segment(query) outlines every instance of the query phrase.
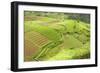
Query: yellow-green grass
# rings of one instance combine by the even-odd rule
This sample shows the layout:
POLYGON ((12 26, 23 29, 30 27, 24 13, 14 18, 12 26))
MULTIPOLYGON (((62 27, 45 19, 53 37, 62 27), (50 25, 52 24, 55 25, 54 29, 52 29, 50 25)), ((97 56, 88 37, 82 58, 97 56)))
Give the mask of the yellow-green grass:
POLYGON ((66 60, 79 59, 83 59, 88 58, 86 59, 90 58, 90 48, 91 47, 87 46, 91 44, 87 43, 85 45, 79 48, 75 48, 71 49, 67 48, 62 48, 58 49, 61 51, 52 57, 47 58, 47 60, 66 60))
POLYGON ((29 21, 25 23, 25 32, 27 32, 34 31, 39 33, 44 36, 48 38, 48 39, 53 41, 54 40, 60 40, 61 36, 58 32, 57 34, 57 31, 49 27, 37 24, 36 25, 33 21, 29 21))
POLYGON ((37 59, 38 61, 51 60, 61 60, 78 59, 84 59, 89 58, 90 52, 90 43, 89 38, 91 38, 86 36, 90 34, 90 25, 80 21, 66 19, 63 21, 59 20, 59 21, 55 19, 46 17, 41 17, 36 20, 30 21, 25 21, 24 25, 25 27, 25 37, 26 45, 24 46, 28 45, 27 49, 28 51, 34 47, 36 46, 36 52, 33 51, 32 55, 27 57, 26 61, 33 61, 35 57, 33 56, 38 56, 37 59), (56 43, 60 43, 58 42, 62 40, 63 41, 62 43, 52 48, 50 48, 49 48, 51 44, 51 46, 52 47, 52 44, 56 43), (44 45, 45 47, 46 45, 48 46, 44 48, 44 53, 42 50, 44 45), (49 42, 53 42, 50 44, 48 45, 46 44, 51 43, 49 42), (39 56, 36 54, 40 54, 39 56), (40 53, 43 52, 44 54, 40 53), (30 45, 33 44, 32 46, 30 45), (64 34, 65 33, 67 34, 64 34))

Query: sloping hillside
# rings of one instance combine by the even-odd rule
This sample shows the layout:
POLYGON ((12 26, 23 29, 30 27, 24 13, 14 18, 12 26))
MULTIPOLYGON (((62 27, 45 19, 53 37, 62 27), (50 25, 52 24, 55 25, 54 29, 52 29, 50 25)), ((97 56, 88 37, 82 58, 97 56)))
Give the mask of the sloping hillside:
POLYGON ((86 23, 81 21, 78 21, 70 19, 66 19, 62 21, 57 19, 57 20, 53 18, 47 17, 38 17, 36 18, 38 19, 25 21, 24 25, 25 31, 25 50, 24 55, 25 59, 23 60, 28 61, 40 61, 59 60, 63 60, 80 59, 85 59, 90 57, 90 29, 89 24, 86 23))

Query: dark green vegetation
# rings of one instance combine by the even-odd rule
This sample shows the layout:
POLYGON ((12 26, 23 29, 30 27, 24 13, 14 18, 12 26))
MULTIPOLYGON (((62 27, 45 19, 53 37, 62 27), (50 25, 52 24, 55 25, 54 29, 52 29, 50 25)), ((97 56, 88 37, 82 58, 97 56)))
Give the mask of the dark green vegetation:
POLYGON ((24 60, 27 61, 39 61, 56 60, 64 60, 81 59, 86 59, 90 58, 90 15, 88 14, 82 14, 62 13, 44 12, 37 12, 25 11, 24 20, 25 38, 25 49, 24 60))

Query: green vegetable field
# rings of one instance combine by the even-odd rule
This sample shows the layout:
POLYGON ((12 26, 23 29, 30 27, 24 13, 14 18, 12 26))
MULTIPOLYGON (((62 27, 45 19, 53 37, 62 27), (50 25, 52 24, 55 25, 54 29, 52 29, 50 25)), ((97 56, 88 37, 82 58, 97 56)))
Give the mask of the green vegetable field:
POLYGON ((86 59, 90 58, 90 15, 88 14, 81 14, 73 13, 51 12, 46 12, 28 11, 24 11, 24 39, 25 43, 24 50, 24 61, 44 61, 61 60, 67 60, 82 59, 86 59))

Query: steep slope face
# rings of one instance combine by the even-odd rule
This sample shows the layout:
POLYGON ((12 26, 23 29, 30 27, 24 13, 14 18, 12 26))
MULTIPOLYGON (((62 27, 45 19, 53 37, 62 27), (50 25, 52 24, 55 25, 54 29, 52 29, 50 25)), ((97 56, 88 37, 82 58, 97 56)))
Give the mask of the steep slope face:
POLYGON ((90 29, 89 24, 87 24, 83 22, 79 21, 78 23, 76 20, 67 20, 56 22, 52 21, 54 20, 52 19, 47 18, 49 19, 44 20, 43 16, 41 19, 42 20, 34 21, 25 21, 25 51, 26 49, 25 53, 25 57, 26 57, 25 61, 38 61, 55 60, 61 60, 78 59, 82 59, 89 58, 90 56, 90 29), (48 21, 50 20, 50 22, 48 21))
POLYGON ((57 34, 57 31, 51 28, 44 26, 42 26, 38 24, 33 24, 35 23, 31 21, 27 21, 25 24, 25 51, 26 49, 25 53, 26 61, 28 56, 28 59, 31 55, 31 59, 30 59, 31 61, 33 57, 34 57, 33 61, 35 58, 35 60, 39 57, 41 57, 38 55, 41 55, 45 53, 46 48, 49 48, 47 47, 52 48, 56 45, 58 45, 61 40, 61 36, 58 32, 57 34), (36 48, 35 50, 34 45, 38 47, 39 48, 36 48), (32 52, 33 50, 33 54, 32 52), (37 51, 37 55, 36 53, 37 51), (41 53, 42 52, 44 53, 41 53))

